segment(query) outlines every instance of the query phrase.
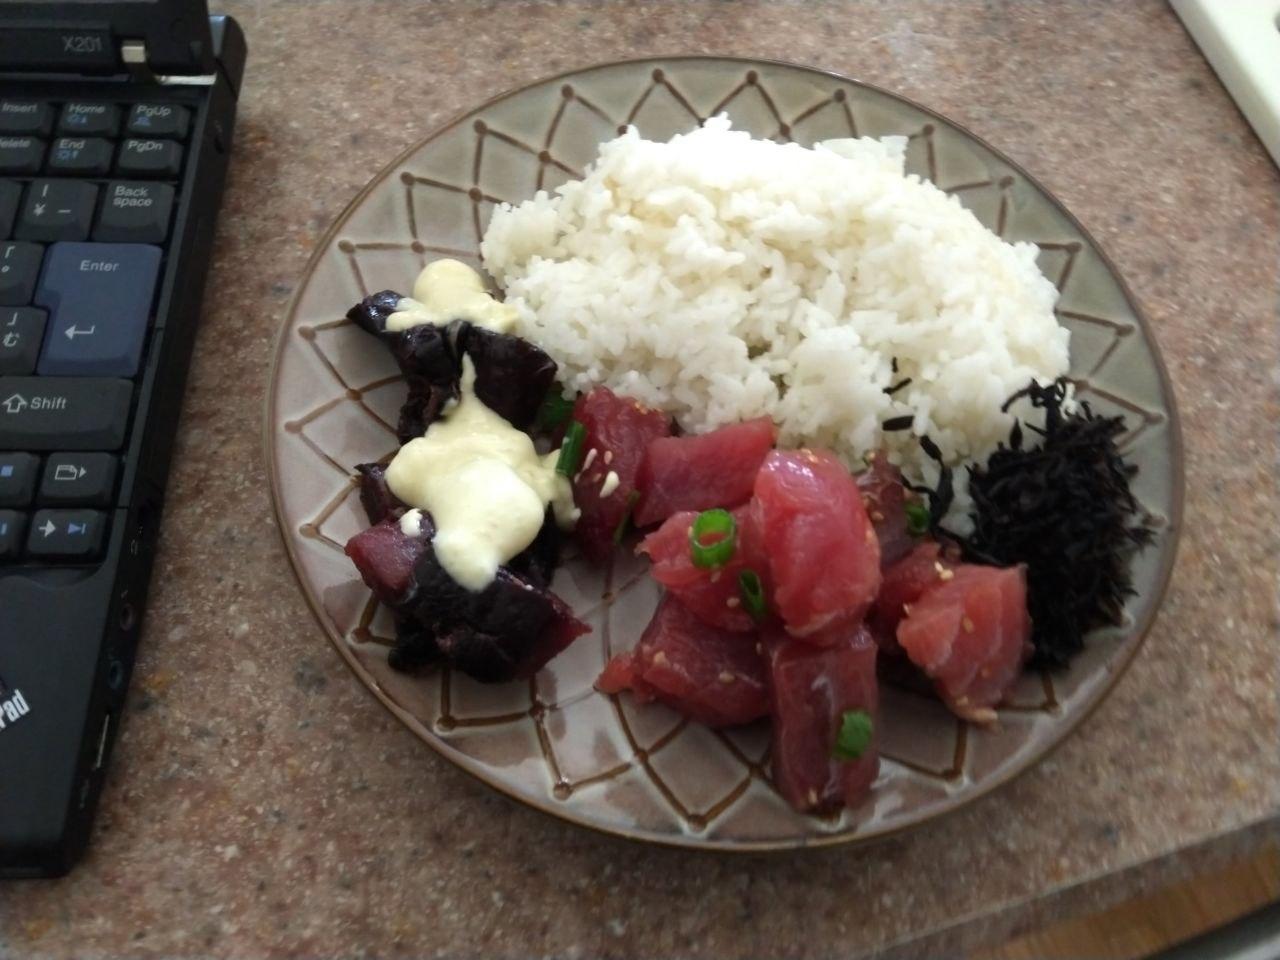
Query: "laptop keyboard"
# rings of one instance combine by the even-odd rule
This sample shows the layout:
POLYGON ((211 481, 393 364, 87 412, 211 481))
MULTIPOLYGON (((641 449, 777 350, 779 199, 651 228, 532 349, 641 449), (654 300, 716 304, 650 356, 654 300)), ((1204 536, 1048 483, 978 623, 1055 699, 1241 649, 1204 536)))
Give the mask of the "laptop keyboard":
POLYGON ((176 104, 52 101, 0 98, 0 564, 85 564, 101 557, 129 426, 135 381, 140 373, 191 122, 190 109, 176 104))

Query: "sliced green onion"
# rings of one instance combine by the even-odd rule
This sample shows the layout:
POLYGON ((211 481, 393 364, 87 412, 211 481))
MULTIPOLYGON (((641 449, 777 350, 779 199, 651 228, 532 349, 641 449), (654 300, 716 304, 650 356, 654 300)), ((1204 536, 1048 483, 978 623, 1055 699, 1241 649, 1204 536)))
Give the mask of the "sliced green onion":
POLYGON ((581 422, 575 420, 569 425, 560 449, 555 469, 558 474, 565 477, 572 477, 577 471, 582 458, 582 448, 585 437, 585 428, 581 422))
POLYGON ((759 622, 764 618, 767 608, 762 583, 757 573, 750 569, 745 569, 739 573, 738 581, 743 609, 749 614, 754 621, 759 622))
POLYGON ((721 567, 733 557, 736 544, 736 523, 733 517, 727 510, 717 508, 701 512, 691 525, 689 536, 693 565, 703 568, 721 567))
POLYGON ((930 514, 928 508, 920 503, 907 503, 905 509, 908 532, 913 536, 921 536, 928 532, 930 524, 930 514))
POLYGON ((564 397, 558 384, 553 384, 546 396, 536 415, 534 425, 535 431, 551 431, 558 427, 571 416, 574 406, 574 401, 564 397))
POLYGON ((620 545, 629 527, 633 510, 640 497, 639 491, 632 490, 627 497, 623 515, 613 533, 612 538, 614 545, 620 545))
POLYGON ((843 713, 840 727, 833 750, 834 757, 843 761, 850 761, 860 758, 870 745, 874 727, 872 719, 865 710, 852 710, 843 713))

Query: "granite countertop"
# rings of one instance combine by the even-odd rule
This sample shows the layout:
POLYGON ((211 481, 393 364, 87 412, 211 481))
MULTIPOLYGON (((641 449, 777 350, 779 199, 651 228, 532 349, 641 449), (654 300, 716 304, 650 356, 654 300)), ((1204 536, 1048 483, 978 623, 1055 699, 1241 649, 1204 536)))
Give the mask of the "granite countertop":
POLYGON ((898 953, 954 952, 1068 912, 1112 901, 1280 834, 1275 588, 1279 547, 1275 522, 1280 322, 1280 177, 1166 3, 1030 2, 604 2, 520 3, 227 0, 220 8, 241 19, 251 50, 229 186, 183 420, 140 661, 90 857, 68 879, 8 884, 0 894, 0 955, 29 957, 206 956, 850 956, 896 945, 898 953), (509 803, 435 756, 359 687, 312 619, 285 558, 268 499, 260 424, 274 337, 305 262, 326 227, 381 165, 458 110, 544 74, 611 58, 682 52, 752 55, 810 63, 884 85, 953 117, 1026 165, 1079 216, 1114 258, 1156 328, 1181 404, 1187 452, 1186 523, 1171 592, 1150 639, 1112 696, 1054 756, 993 795, 924 829, 862 848, 743 859, 665 850, 605 838, 509 803))

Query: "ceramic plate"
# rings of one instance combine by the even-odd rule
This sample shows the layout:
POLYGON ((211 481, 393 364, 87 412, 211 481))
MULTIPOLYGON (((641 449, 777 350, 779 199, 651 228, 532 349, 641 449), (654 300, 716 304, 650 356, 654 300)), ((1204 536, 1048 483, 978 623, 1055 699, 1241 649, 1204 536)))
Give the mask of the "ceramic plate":
POLYGON ((427 137, 381 171, 342 214, 310 261, 279 339, 267 410, 266 435, 276 509, 288 553, 321 627, 363 684, 428 745, 478 778, 524 803, 584 826, 647 841, 726 850, 772 849, 863 840, 916 825, 972 801, 1034 763, 1071 732, 1101 699, 1133 656, 1156 612, 1172 564, 1182 491, 1180 440, 1170 387, 1150 331, 1116 271, 1082 227, 1039 185, 1009 160, 947 119, 885 91, 832 74, 781 63, 697 57, 614 63, 544 80, 485 103, 427 137), (530 681, 488 687, 444 670, 417 679, 390 671, 385 656, 393 626, 341 550, 365 524, 352 474, 354 464, 388 458, 397 449, 393 426, 405 390, 387 350, 342 318, 354 301, 383 288, 407 290, 426 261, 448 255, 479 266, 478 243, 496 202, 522 200, 582 173, 603 142, 632 122, 648 138, 665 139, 721 111, 756 136, 809 143, 833 137, 908 135, 908 168, 956 197, 1001 237, 1038 243, 1040 267, 1061 291, 1058 314, 1071 331, 1071 368, 1081 395, 1102 412, 1128 418, 1122 450, 1140 468, 1135 491, 1158 530, 1157 541, 1135 563, 1136 588, 1121 627, 1097 632, 1068 671, 1052 675, 1027 673, 989 731, 961 724, 935 701, 891 686, 883 691, 882 772, 873 793, 861 807, 831 819, 796 814, 769 783, 767 725, 714 733, 665 709, 595 692, 592 683, 610 653, 632 646, 648 619, 657 595, 641 561, 621 558, 603 572, 569 558, 553 586, 594 629, 530 681))

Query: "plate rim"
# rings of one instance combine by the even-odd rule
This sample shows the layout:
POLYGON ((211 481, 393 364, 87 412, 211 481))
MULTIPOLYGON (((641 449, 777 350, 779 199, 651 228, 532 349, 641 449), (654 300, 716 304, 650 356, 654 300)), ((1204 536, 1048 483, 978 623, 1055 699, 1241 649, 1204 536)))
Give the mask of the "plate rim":
POLYGON ((1050 757, 1089 720, 1118 684, 1138 655, 1165 603, 1181 541, 1185 492, 1185 457, 1179 407, 1173 383, 1151 323, 1116 264, 1094 236, 1054 193, 1020 164, 964 125, 898 92, 832 70, 781 59, 729 55, 671 54, 601 61, 535 78, 455 113, 387 161, 343 208, 318 240, 298 277, 309 278, 363 200, 414 153, 480 112, 530 89, 601 69, 678 62, 705 61, 788 68, 822 76, 894 99, 946 124, 985 148, 1038 190, 1089 245, 1116 282, 1143 335, 1153 361, 1167 410, 1172 484, 1169 517, 1164 533, 1169 543, 1156 574, 1151 604, 1130 630, 1131 646, 1111 669, 1075 717, 1065 720, 1043 749, 977 786, 952 805, 893 826, 861 832, 815 833, 792 839, 723 839, 700 834, 661 834, 638 827, 600 822, 546 798, 523 794, 492 777, 483 765, 431 732, 418 718, 397 704, 327 623, 322 604, 302 574, 293 544, 285 529, 280 481, 276 468, 277 446, 272 414, 279 389, 279 366, 306 284, 300 283, 289 299, 273 343, 268 383, 263 402, 262 439, 274 520, 293 574, 317 625, 365 689, 414 735, 441 757, 508 799, 564 822, 606 836, 668 848, 708 853, 757 854, 867 844, 894 837, 950 816, 995 792, 1050 757))

